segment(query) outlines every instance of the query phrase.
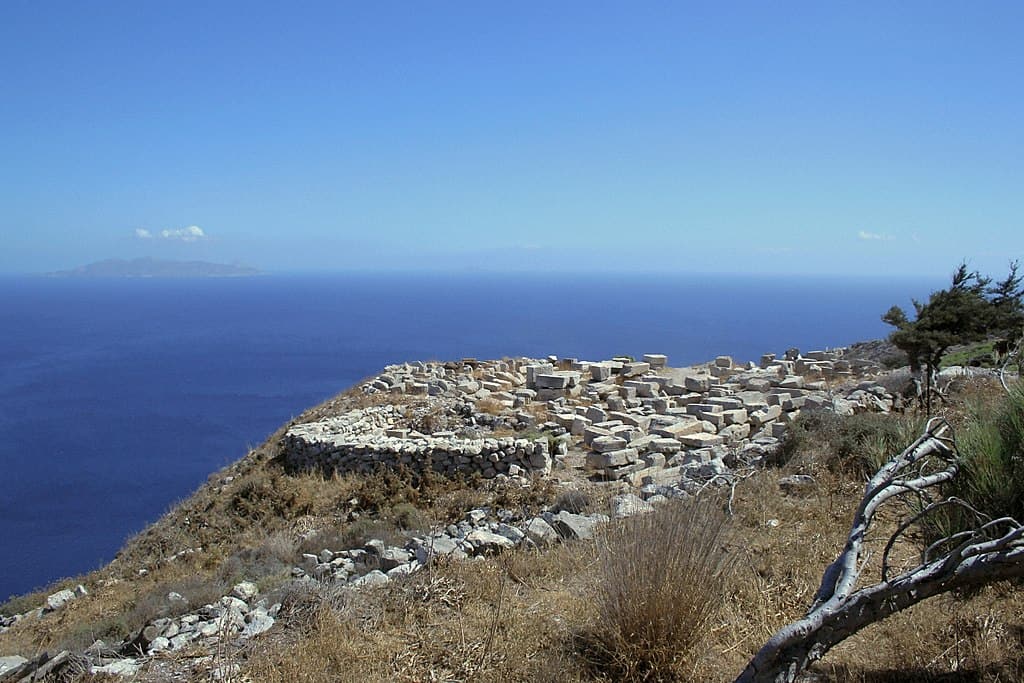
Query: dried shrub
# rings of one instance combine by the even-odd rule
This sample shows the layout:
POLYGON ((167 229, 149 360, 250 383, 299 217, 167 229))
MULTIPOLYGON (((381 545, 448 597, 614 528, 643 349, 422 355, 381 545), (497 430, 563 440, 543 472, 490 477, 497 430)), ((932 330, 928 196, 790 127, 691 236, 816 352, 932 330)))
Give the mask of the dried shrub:
POLYGON ((595 594, 597 617, 593 627, 579 636, 580 651, 594 668, 617 680, 634 681, 657 680, 687 680, 698 656, 705 628, 723 600, 725 583, 731 571, 733 557, 725 547, 728 519, 717 503, 706 497, 695 500, 670 502, 652 513, 635 516, 607 528, 600 541, 595 594))
POLYGON ((502 415, 505 411, 505 406, 498 400, 490 398, 485 398, 478 400, 475 404, 475 409, 479 412, 494 415, 502 415))
POLYGON ((579 514, 584 512, 590 510, 592 504, 591 497, 585 492, 576 489, 572 489, 559 494, 552 506, 551 511, 556 514, 562 511, 566 511, 575 514, 579 514))

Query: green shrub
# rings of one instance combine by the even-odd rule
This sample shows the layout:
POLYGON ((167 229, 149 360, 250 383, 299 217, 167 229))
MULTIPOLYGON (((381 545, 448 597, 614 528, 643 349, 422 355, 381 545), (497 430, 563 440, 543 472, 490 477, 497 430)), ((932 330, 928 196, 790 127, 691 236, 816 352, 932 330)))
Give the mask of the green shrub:
POLYGON ((871 476, 882 465, 914 439, 919 432, 918 421, 890 414, 868 413, 840 416, 827 410, 802 414, 790 424, 776 458, 776 464, 782 465, 805 460, 817 460, 832 470, 862 476, 871 476))
MULTIPOLYGON (((972 407, 970 419, 957 435, 957 442, 960 458, 960 470, 957 476, 944 487, 944 494, 966 501, 987 519, 1010 517, 1024 522, 1024 389, 1018 387, 995 405, 977 404, 972 407)), ((926 522, 927 537, 930 542, 977 526, 978 518, 963 507, 948 506, 929 516, 926 522)), ((1004 528, 995 530, 1002 534, 1004 528)))

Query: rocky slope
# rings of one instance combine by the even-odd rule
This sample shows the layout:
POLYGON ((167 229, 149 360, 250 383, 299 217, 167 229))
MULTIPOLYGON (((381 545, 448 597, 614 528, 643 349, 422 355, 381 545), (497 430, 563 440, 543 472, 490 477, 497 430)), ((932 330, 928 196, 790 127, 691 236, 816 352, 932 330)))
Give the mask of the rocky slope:
MULTIPOLYGON (((771 458, 791 421, 804 412, 825 410, 844 415, 900 409, 902 398, 890 391, 878 363, 836 350, 801 353, 793 349, 780 359, 768 353, 757 363, 738 364, 726 356, 692 368, 673 368, 662 355, 592 361, 560 358, 408 363, 389 367, 351 391, 300 416, 258 451, 228 470, 131 544, 117 561, 73 590, 54 591, 40 607, 0 617, 0 681, 19 681, 72 673, 228 678, 233 670, 208 653, 221 648, 238 648, 274 629, 282 597, 305 586, 332 584, 354 591, 402 580, 437 561, 490 556, 520 546, 539 547, 592 538, 595 528, 610 518, 641 513, 670 498, 691 496, 708 487, 731 487, 771 458), (487 504, 462 509, 458 519, 441 520, 396 539, 375 538, 311 548, 325 529, 316 521, 302 529, 287 507, 270 513, 272 493, 254 487, 269 468, 281 468, 277 483, 312 477, 326 488, 339 477, 360 477, 388 469, 453 481, 478 482, 487 504), (257 527, 265 537, 274 529, 288 529, 299 542, 282 551, 285 572, 267 596, 261 593, 257 576, 243 576, 215 600, 193 605, 193 597, 168 590, 161 598, 162 613, 114 639, 100 637, 82 650, 62 649, 56 654, 12 650, 20 633, 46 633, 74 603, 95 601, 94 588, 167 572, 174 563, 207 567, 222 561, 226 547, 257 527), (565 503, 565 491, 607 491, 605 512, 586 512, 565 503), (228 523, 203 514, 218 505, 230 511, 235 529, 218 537, 211 529, 228 523), (534 504, 501 505, 511 491, 534 504), (181 547, 167 547, 173 531, 181 531, 181 547), (260 515, 240 503, 251 498, 260 515)), ((341 521, 358 521, 358 501, 341 521)))

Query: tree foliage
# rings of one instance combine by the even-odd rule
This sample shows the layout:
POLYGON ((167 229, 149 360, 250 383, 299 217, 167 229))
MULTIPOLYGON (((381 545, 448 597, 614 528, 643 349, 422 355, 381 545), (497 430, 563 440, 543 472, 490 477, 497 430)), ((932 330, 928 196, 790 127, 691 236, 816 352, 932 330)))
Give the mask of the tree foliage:
POLYGON ((1018 272, 1018 263, 1013 261, 1006 278, 995 283, 989 278, 969 269, 963 262, 953 274, 950 287, 931 293, 926 304, 914 299, 915 317, 912 321, 901 307, 893 306, 882 317, 883 321, 896 328, 889 338, 892 343, 907 354, 912 370, 916 373, 925 370, 928 381, 951 346, 977 342, 993 338, 1006 341, 1009 346, 1016 346, 1024 332, 1024 306, 1022 302, 1022 277, 1018 272))

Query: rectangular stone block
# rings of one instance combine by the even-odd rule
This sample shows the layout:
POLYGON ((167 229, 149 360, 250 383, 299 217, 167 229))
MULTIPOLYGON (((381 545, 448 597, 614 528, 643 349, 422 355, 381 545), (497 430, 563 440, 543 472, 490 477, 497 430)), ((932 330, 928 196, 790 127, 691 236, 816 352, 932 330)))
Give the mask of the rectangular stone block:
POLYGON ((688 376, 684 378, 684 386, 688 391, 695 392, 706 392, 710 387, 712 382, 710 377, 706 376, 688 376))
POLYGON ((587 458, 587 462, 591 467, 604 469, 624 466, 637 461, 638 454, 635 448, 624 448, 615 451, 595 452, 588 454, 587 458))
POLYGON ((659 393, 660 387, 654 383, 635 380, 628 380, 623 383, 623 387, 629 387, 634 389, 637 397, 651 397, 655 396, 659 393))
POLYGON ((772 405, 758 410, 750 414, 750 420, 752 424, 759 427, 778 419, 782 413, 782 408, 778 405, 772 405))
POLYGON ((553 373, 549 374, 538 374, 535 378, 535 384, 538 389, 567 389, 570 385, 570 378, 567 374, 561 373, 553 373))
POLYGON ((645 431, 650 427, 651 421, 651 417, 642 415, 638 415, 626 412, 620 412, 616 411, 609 414, 610 419, 621 421, 623 424, 633 426, 645 431))
POLYGON ((783 402, 782 409, 788 412, 802 408, 806 402, 806 397, 802 396, 795 396, 783 402))
POLYGON ((679 441, 688 447, 697 448, 709 447, 723 444, 725 440, 721 437, 715 434, 700 433, 680 437, 679 441))
POLYGON ((697 414, 698 419, 709 422, 719 428, 723 427, 726 423, 724 413, 720 412, 703 411, 697 414))
POLYGON ((722 406, 723 410, 737 409, 743 407, 743 401, 735 396, 729 395, 730 396, 710 397, 703 402, 706 404, 722 406))
POLYGON ((768 406, 766 394, 756 391, 743 391, 736 394, 736 398, 740 400, 743 406, 749 410, 756 410, 768 406))
POLYGON ((691 403, 686 406, 686 412, 690 415, 699 415, 702 413, 720 413, 724 408, 720 405, 705 403, 691 403))
POLYGON ((597 427, 592 425, 584 430, 584 443, 588 446, 592 445, 593 440, 599 437, 609 436, 613 435, 610 430, 597 427))
POLYGON ((650 371, 651 367, 649 363, 643 362, 629 362, 623 364, 621 375, 622 374, 627 377, 640 376, 650 371))
POLYGON ((643 354, 642 361, 648 363, 651 368, 663 368, 667 366, 667 356, 662 354, 643 354))
POLYGON ((748 421, 748 413, 746 409, 741 408, 739 409, 727 410, 723 411, 722 415, 725 423, 725 425, 746 424, 748 421))
POLYGON ((682 443, 678 440, 674 438, 660 437, 651 443, 650 448, 653 450, 667 454, 673 454, 679 452, 682 448, 682 443))
POLYGON ((570 433, 574 435, 583 435, 587 427, 591 426, 591 420, 581 416, 576 416, 571 425, 570 429, 570 433))
POLYGON ((551 364, 540 364, 538 365, 529 365, 525 367, 526 375, 526 383, 529 388, 535 388, 536 376, 539 374, 551 374, 554 370, 554 366, 551 364))
POLYGON ((650 431, 654 434, 666 438, 678 439, 681 436, 701 432, 703 429, 699 421, 695 419, 685 421, 681 421, 674 424, 657 426, 650 431))
POLYGON ((601 363, 603 364, 595 364, 590 366, 590 371, 592 380, 597 381, 605 381, 611 378, 612 369, 609 365, 601 363))
POLYGON ((593 439, 590 446, 593 450, 600 453, 613 451, 625 448, 628 443, 626 439, 615 436, 600 436, 593 439))
POLYGON ((803 377, 799 376, 788 376, 780 381, 778 385, 781 388, 802 389, 805 381, 803 377))

